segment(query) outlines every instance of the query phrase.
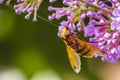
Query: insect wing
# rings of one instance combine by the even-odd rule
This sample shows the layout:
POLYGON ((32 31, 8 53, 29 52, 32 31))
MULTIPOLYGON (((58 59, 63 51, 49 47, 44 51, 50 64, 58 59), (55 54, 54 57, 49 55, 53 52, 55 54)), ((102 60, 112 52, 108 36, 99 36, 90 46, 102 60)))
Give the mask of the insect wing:
POLYGON ((67 46, 67 51, 70 63, 73 70, 77 73, 79 73, 81 68, 81 63, 79 55, 69 46, 67 46))

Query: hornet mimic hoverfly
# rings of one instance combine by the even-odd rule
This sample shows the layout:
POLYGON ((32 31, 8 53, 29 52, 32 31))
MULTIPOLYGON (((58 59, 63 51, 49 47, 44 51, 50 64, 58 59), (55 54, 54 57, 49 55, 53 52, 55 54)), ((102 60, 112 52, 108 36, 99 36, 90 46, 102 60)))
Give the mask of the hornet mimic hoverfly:
POLYGON ((94 56, 94 54, 102 54, 100 55, 105 54, 103 53, 105 52, 100 49, 82 40, 78 38, 76 34, 70 32, 70 30, 69 30, 65 27, 63 27, 61 35, 60 34, 61 39, 65 42, 68 55, 71 66, 73 70, 77 73, 79 73, 81 69, 81 65, 80 56, 82 56, 86 58, 90 58, 94 56))

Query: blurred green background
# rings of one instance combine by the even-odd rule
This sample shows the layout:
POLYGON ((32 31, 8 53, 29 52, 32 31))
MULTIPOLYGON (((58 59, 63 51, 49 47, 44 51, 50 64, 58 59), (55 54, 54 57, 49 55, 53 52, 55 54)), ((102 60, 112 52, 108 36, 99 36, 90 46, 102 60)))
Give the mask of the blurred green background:
MULTIPOLYGON (((120 80, 120 76, 115 75, 116 73, 120 74, 120 70, 119 69, 120 65, 118 64, 114 64, 114 65, 102 62, 100 58, 96 58, 88 59, 81 58, 82 64, 82 68, 81 73, 77 74, 72 70, 70 65, 69 62, 65 44, 63 42, 57 35, 58 27, 38 17, 38 22, 35 23, 30 20, 25 20, 24 17, 25 15, 16 15, 12 5, 13 3, 10 6, 0 5, 0 80, 120 80), (112 75, 111 77, 109 76, 112 75)), ((45 19, 47 19, 48 15, 52 14, 46 10, 49 5, 58 6, 62 6, 61 1, 61 0, 57 2, 54 4, 50 4, 48 0, 44 0, 42 4, 41 5, 38 15, 45 19)), ((59 26, 59 22, 55 20, 55 21, 51 22, 59 26)))

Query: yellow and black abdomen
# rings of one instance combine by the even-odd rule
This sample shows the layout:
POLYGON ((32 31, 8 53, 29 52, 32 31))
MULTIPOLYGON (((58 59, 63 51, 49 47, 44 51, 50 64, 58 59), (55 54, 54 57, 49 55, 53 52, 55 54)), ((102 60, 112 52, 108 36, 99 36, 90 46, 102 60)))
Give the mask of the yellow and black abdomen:
POLYGON ((77 53, 81 56, 88 58, 93 57, 94 51, 93 51, 91 46, 87 43, 81 40, 79 40, 78 43, 78 47, 75 49, 74 49, 76 52, 77 53))

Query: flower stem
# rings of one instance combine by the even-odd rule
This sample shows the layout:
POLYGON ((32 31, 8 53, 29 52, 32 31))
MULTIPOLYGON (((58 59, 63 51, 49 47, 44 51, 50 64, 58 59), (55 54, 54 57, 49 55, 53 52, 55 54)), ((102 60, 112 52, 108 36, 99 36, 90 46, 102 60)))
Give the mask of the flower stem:
POLYGON ((84 0, 80 0, 80 1, 85 3, 90 6, 95 8, 96 10, 100 10, 104 12, 105 13, 112 14, 112 11, 104 8, 102 8, 97 5, 96 5, 84 0))

